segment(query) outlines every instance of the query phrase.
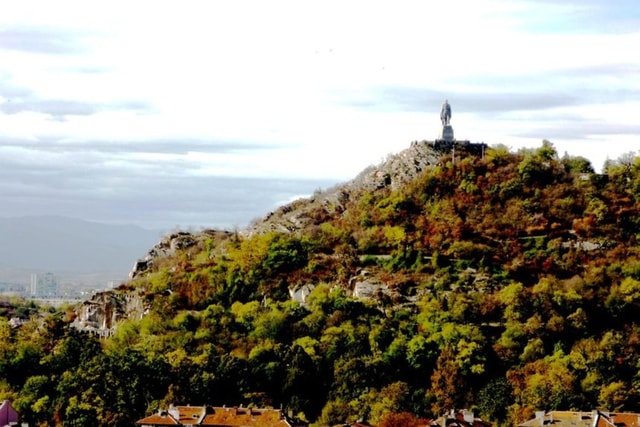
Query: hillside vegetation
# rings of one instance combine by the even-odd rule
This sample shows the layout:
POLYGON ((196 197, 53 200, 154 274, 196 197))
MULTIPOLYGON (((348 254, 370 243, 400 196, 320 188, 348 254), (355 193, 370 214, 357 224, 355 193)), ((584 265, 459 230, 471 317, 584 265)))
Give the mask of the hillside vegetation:
POLYGON ((103 341, 67 327, 75 313, 50 313, 14 329, 0 318, 0 399, 9 398, 26 420, 43 425, 127 425, 168 403, 191 404, 282 406, 320 426, 364 418, 375 424, 402 411, 427 418, 454 408, 470 408, 486 420, 506 426, 533 416, 534 411, 556 409, 640 411, 640 329, 638 313, 640 302, 640 157, 629 156, 606 163, 603 174, 595 174, 587 159, 559 155, 547 140, 538 148, 512 152, 498 146, 479 156, 457 148, 455 160, 449 152, 435 152, 422 143, 367 170, 351 182, 284 206, 242 232, 197 234, 191 243, 155 261, 117 292, 142 292, 150 308, 146 316, 121 322, 113 336, 103 341), (289 291, 305 286, 311 290, 304 303, 292 300, 289 291), (374 290, 366 297, 353 296, 354 287, 365 282, 374 290))

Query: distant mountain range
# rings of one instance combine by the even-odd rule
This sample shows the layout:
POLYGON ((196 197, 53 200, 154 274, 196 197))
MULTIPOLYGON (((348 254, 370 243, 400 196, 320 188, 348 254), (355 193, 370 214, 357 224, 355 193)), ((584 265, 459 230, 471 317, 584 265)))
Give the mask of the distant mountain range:
POLYGON ((98 281, 109 280, 124 280, 136 260, 144 256, 150 247, 160 240, 163 232, 144 229, 133 225, 113 225, 57 216, 24 216, 26 217, 0 218, 0 281, 24 283, 28 282, 30 273, 39 273, 50 272, 61 278, 68 280, 98 281))

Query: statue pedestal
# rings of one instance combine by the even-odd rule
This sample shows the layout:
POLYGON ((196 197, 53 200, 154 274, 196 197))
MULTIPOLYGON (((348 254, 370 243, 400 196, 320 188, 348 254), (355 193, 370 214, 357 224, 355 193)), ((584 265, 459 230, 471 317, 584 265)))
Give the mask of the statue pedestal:
POLYGON ((441 132, 439 140, 450 141, 454 141, 454 134, 453 129, 451 125, 444 125, 441 132))

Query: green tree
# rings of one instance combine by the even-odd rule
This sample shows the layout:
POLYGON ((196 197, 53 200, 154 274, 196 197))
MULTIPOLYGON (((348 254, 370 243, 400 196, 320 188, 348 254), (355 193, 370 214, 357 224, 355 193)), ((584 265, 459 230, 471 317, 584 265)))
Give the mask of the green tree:
POLYGON ((490 380, 477 394, 478 410, 481 417, 486 420, 496 422, 502 425, 507 419, 507 409, 513 400, 512 388, 508 381, 503 377, 497 377, 490 380))
POLYGON ((517 402, 522 406, 528 407, 534 410, 539 410, 543 408, 558 409, 574 407, 574 402, 579 402, 579 393, 577 393, 577 378, 570 366, 570 358, 559 349, 554 354, 527 364, 520 369, 509 372, 509 380, 514 389, 514 394, 517 398, 517 402))

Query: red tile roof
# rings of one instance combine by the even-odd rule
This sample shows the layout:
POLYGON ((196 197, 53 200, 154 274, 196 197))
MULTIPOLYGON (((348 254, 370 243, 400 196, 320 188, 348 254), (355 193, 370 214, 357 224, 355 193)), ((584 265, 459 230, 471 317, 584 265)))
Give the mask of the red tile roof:
POLYGON ((163 411, 137 421, 136 424, 147 426, 182 425, 195 425, 225 427, 294 427, 306 425, 302 423, 295 423, 280 410, 236 407, 186 406, 175 406, 171 405, 168 411, 163 411))

